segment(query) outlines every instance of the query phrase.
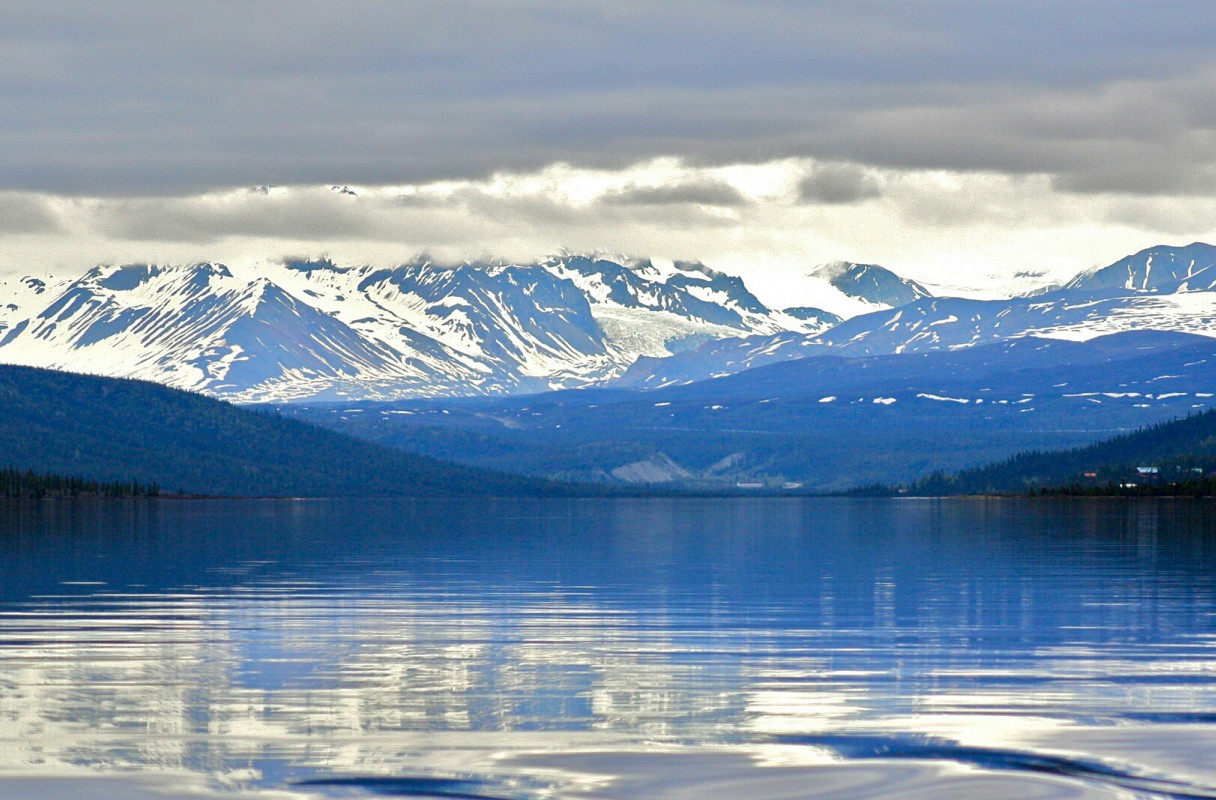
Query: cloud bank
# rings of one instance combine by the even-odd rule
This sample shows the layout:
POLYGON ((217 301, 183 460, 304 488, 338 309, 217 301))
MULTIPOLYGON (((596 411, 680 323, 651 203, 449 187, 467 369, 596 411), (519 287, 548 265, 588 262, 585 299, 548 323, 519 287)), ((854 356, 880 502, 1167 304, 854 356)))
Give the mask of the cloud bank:
POLYGON ((780 285, 781 276, 836 257, 885 263, 922 279, 979 285, 1024 269, 1069 272, 1155 243, 1216 236, 1216 18, 1206 4, 1141 0, 934 0, 926 2, 783 0, 587 0, 348 2, 309 0, 190 4, 113 0, 69 4, 0 1, 0 270, 81 270, 100 260, 270 259, 286 252, 327 252, 353 260, 402 261, 423 250, 455 259, 486 253, 522 260, 564 247, 702 260, 780 285))
POLYGON ((883 263, 913 278, 941 286, 999 291, 1028 269, 1062 280, 1091 265, 1109 262, 1152 243, 1216 239, 1216 200, 1064 191, 1051 176, 866 167, 855 163, 786 159, 761 164, 706 167, 660 158, 621 170, 590 170, 559 164, 533 173, 501 173, 485 179, 392 186, 304 186, 266 187, 161 197, 75 197, 11 192, 0 196, 0 272, 73 274, 99 262, 172 262, 218 260, 233 264, 256 264, 288 255, 325 255, 344 263, 397 264, 424 252, 447 263, 492 256, 526 263, 560 250, 621 252, 674 260, 697 260, 746 278, 763 297, 779 302, 790 279, 831 258, 883 263))
POLYGON ((558 162, 593 168, 619 168, 664 155, 707 166, 805 157, 901 169, 944 169, 1054 175, 1069 190, 1163 193, 1210 192, 1216 181, 1216 17, 1205 4, 1107 0, 926 3, 684 0, 659 4, 620 0, 572 4, 555 0, 348 3, 325 0, 169 4, 108 0, 69 4, 0 1, 0 56, 5 63, 0 122, 0 188, 99 195, 186 193, 250 184, 411 183, 533 171, 558 162))

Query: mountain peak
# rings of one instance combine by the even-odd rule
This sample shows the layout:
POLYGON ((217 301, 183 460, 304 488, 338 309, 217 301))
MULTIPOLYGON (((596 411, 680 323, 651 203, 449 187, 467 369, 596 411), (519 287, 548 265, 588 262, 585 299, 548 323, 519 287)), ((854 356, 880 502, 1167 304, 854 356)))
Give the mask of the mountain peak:
POLYGON ((810 272, 808 276, 823 280, 846 295, 872 304, 899 307, 933 295, 919 283, 903 278, 886 268, 873 264, 862 264, 844 261, 833 261, 818 267, 810 272))
POLYGON ((1214 288, 1216 282, 1216 246, 1201 242, 1194 242, 1185 246, 1157 245, 1128 256, 1108 266, 1085 271, 1065 285, 1064 289, 1085 291, 1126 290, 1137 292, 1161 292, 1192 291, 1214 288))
POLYGON ((605 249, 586 251, 575 251, 564 248, 551 255, 536 262, 538 266, 553 268, 562 266, 585 271, 597 271, 596 265, 607 264, 640 273, 657 273, 653 260, 645 257, 635 257, 605 249))
POLYGON ((225 265, 211 262, 201 262, 192 264, 174 265, 141 264, 101 265, 94 267, 84 274, 76 283, 82 286, 91 286, 109 291, 120 292, 133 290, 158 278, 184 280, 192 284, 206 285, 214 278, 233 278, 232 274, 225 265))

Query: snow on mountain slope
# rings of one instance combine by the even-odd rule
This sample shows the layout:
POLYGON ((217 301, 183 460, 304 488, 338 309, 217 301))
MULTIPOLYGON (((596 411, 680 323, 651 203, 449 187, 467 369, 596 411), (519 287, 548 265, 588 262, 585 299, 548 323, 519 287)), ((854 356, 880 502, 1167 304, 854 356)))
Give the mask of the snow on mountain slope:
POLYGON ((339 267, 326 260, 313 261, 294 261, 271 265, 260 265, 254 275, 271 275, 274 282, 327 315, 343 322, 365 338, 395 351, 437 383, 437 390, 449 391, 448 383, 464 383, 474 392, 490 381, 507 379, 477 353, 467 353, 441 342, 436 334, 443 331, 430 323, 426 311, 427 303, 420 297, 391 297, 388 302, 360 289, 360 285, 374 270, 369 267, 339 267))
POLYGON ((419 301, 425 304, 427 333, 454 349, 517 367, 523 375, 540 376, 590 357, 603 357, 608 354, 585 297, 572 286, 549 278, 535 269, 497 265, 471 266, 447 270, 416 265, 369 272, 359 283, 358 290, 385 307, 407 307, 419 301))
POLYGON ((669 312, 603 304, 595 307, 593 314, 605 337, 621 355, 626 367, 639 357, 646 356, 664 358, 675 352, 693 348, 709 341, 740 336, 740 329, 694 320, 669 312))
POLYGON ((652 388, 724 376, 764 364, 819 355, 865 356, 955 349, 1031 335, 1081 341, 1107 334, 1138 330, 1178 331, 1216 337, 1216 246, 1196 242, 1187 246, 1156 246, 1131 255, 1104 268, 1084 272, 1063 287, 1051 287, 1010 299, 933 298, 924 288, 879 267, 839 262, 821 267, 812 274, 832 283, 834 289, 856 293, 855 301, 869 304, 871 311, 854 315, 819 335, 780 334, 716 340, 665 359, 642 358, 622 376, 617 385, 652 388), (916 300, 890 309, 874 310, 874 300, 899 301, 911 296, 916 300))
POLYGON ((341 267, 324 260, 255 265, 233 271, 222 265, 96 267, 75 281, 51 289, 32 280, 7 287, 8 304, 0 311, 0 361, 147 379, 241 401, 494 394, 583 386, 617 376, 641 354, 665 354, 712 339, 784 330, 824 330, 833 319, 812 309, 802 316, 768 310, 739 280, 695 264, 678 264, 665 271, 645 262, 627 265, 601 259, 566 256, 535 265, 484 263, 441 268, 422 259, 393 268, 341 267))
POLYGON ((939 298, 927 299, 894 310, 844 322, 818 340, 840 354, 853 356, 954 349, 1030 335, 1083 341, 1106 334, 1138 330, 1176 331, 1216 336, 1216 293, 1181 295, 1088 298, 1063 293, 1041 297, 998 301, 939 298))
MULTIPOLYGON (((881 266, 843 261, 835 261, 817 266, 783 288, 783 296, 790 310, 809 307, 829 314, 836 319, 844 319, 896 307, 933 294, 920 283, 904 278, 881 266)), ((819 331, 806 330, 806 334, 819 331)))
MULTIPOLYGON (((421 261, 390 269, 363 267, 341 268, 327 262, 289 262, 273 278, 368 336, 394 347, 401 347, 400 338, 422 335, 441 343, 474 369, 538 379, 531 389, 580 385, 618 375, 641 354, 660 356, 716 338, 786 329, 823 330, 835 321, 826 316, 801 318, 767 309, 735 277, 682 266, 665 274, 645 261, 630 266, 601 258, 565 256, 526 266, 489 263, 444 267, 421 261)), ((496 384, 481 388, 503 390, 496 384)))
POLYGON ((839 262, 819 268, 805 282, 840 307, 840 317, 819 306, 770 310, 740 280, 695 262, 654 262, 563 254, 529 265, 488 262, 445 267, 421 259, 390 268, 336 265, 326 260, 250 265, 233 271, 222 265, 96 267, 74 282, 8 281, 0 308, 0 361, 152 380, 242 401, 423 397, 531 392, 603 384, 621 376, 622 386, 656 387, 729 374, 763 364, 823 354, 858 356, 947 350, 1031 335, 1077 340, 1140 328, 1216 334, 1216 247, 1152 248, 1039 295, 997 300, 932 297, 924 287, 875 265, 839 262))
POLYGON ((490 364, 531 377, 551 376, 555 385, 580 385, 617 374, 640 355, 662 356, 718 338, 786 330, 823 331, 839 320, 816 309, 800 309, 791 314, 767 309, 738 278, 716 272, 699 264, 679 262, 665 270, 647 261, 629 262, 565 254, 534 265, 481 264, 441 267, 422 261, 387 270, 367 267, 341 268, 327 262, 290 263, 273 278, 366 334, 396 347, 396 335, 405 332, 423 333, 468 358, 470 364, 490 364))
MULTIPOLYGON (((742 279, 713 270, 698 262, 674 262, 672 269, 663 271, 648 260, 627 264, 589 256, 561 255, 542 261, 540 265, 557 276, 572 282, 586 295, 597 320, 609 320, 608 329, 620 330, 611 322, 624 319, 637 320, 643 317, 622 312, 648 311, 655 324, 651 336, 645 340, 645 348, 630 354, 659 356, 688 347, 689 340, 702 341, 727 335, 729 330, 750 334, 795 330, 815 333, 831 326, 832 317, 799 316, 769 309, 745 287, 742 279)), ((641 344, 637 331, 628 334, 641 344)))
POLYGON ((1115 296, 1063 290, 1038 297, 1007 300, 976 300, 960 298, 926 298, 898 308, 854 317, 817 336, 786 334, 713 341, 695 350, 663 359, 640 359, 620 380, 619 385, 652 388, 723 376, 765 364, 826 354, 856 357, 958 349, 1031 335, 1080 341, 1107 334, 1139 330, 1175 331, 1216 337, 1216 292, 1197 292, 1162 295, 1144 295, 1134 291, 1115 296))
POLYGON ((309 395, 366 377, 390 375, 403 381, 421 381, 425 376, 392 351, 368 341, 347 326, 300 301, 263 277, 249 283, 234 277, 226 267, 214 263, 178 267, 136 265, 94 268, 72 283, 38 313, 11 326, 0 339, 0 356, 6 362, 148 380, 235 399, 247 399, 255 386, 258 396, 286 397, 300 392, 294 385, 309 383, 309 395))
POLYGON ((55 291, 59 291, 69 282, 30 276, 20 278, 10 277, 0 277, 0 339, 15 324, 45 305, 47 297, 54 296, 55 291))
POLYGON ((1065 285, 1064 289, 1078 291, 1123 290, 1138 292, 1159 292, 1202 291, 1216 288, 1216 246, 1197 242, 1183 247, 1157 246, 1143 250, 1098 270, 1084 272, 1065 285))
POLYGON ((872 264, 860 264, 842 261, 836 261, 821 266, 810 273, 810 277, 823 280, 847 296, 871 305, 897 307, 931 296, 930 292, 917 282, 902 278, 884 267, 872 264))

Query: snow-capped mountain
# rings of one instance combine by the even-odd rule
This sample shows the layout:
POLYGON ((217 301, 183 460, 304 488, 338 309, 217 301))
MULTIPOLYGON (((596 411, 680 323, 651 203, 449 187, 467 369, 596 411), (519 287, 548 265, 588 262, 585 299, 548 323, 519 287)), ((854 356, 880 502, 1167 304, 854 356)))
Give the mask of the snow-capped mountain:
POLYGON ((22 278, 0 277, 0 336, 12 325, 14 320, 19 321, 35 307, 41 308, 46 302, 45 294, 63 288, 43 278, 27 276, 22 278))
POLYGON ((917 282, 903 278, 882 266, 871 264, 860 264, 843 261, 836 261, 821 266, 810 272, 808 277, 824 281, 846 297, 861 304, 866 311, 871 311, 899 307, 933 295, 928 290, 917 282))
POLYGON ((640 355, 669 353, 717 338, 791 330, 820 332, 835 322, 829 314, 773 312, 750 293, 740 279, 694 264, 676 264, 664 271, 647 262, 624 264, 602 258, 563 255, 532 266, 489 263, 444 267, 420 260, 389 269, 364 266, 340 267, 326 260, 265 265, 244 275, 218 263, 171 267, 140 265, 96 267, 74 282, 52 288, 37 280, 14 283, 0 317, 0 361, 146 379, 242 401, 359 398, 507 393, 586 385, 617 376, 640 355))
POLYGON ((513 394, 608 384, 649 389, 731 374, 763 364, 827 354, 853 357, 955 349, 1031 335, 1080 340, 1127 330, 1148 329, 1216 335, 1216 246, 1154 247, 1039 294, 1000 300, 934 297, 924 287, 877 265, 836 262, 817 268, 790 289, 790 298, 816 297, 824 302, 772 310, 747 288, 743 280, 694 262, 662 262, 564 253, 530 265, 488 261, 445 267, 421 258, 395 267, 342 266, 323 260, 226 267, 221 264, 97 266, 75 281, 29 278, 0 283, 0 361, 150 380, 240 401, 327 400, 513 394))
POLYGON ((1184 247, 1157 246, 1139 252, 1098 270, 1084 272, 1065 285, 1065 290, 1089 292, 1107 290, 1147 293, 1169 293, 1216 290, 1216 246, 1203 243, 1194 243, 1184 247))
POLYGON ((665 359, 640 359, 617 383, 625 387, 654 388, 727 375, 766 364, 827 354, 853 357, 950 350, 1030 336, 1085 340, 1102 335, 1135 330, 1175 331, 1216 336, 1216 247, 1197 243, 1183 248, 1159 247, 1142 251, 1105 268, 1083 274, 1062 289, 1005 300, 981 300, 924 296, 911 303, 850 318, 818 336, 785 332, 774 335, 721 339, 665 359))
POLYGON ((817 318, 824 318, 836 321, 901 306, 932 295, 928 289, 915 281, 904 278, 879 265, 835 261, 820 265, 802 274, 782 288, 784 297, 788 298, 785 313, 795 315, 810 313, 817 318))
POLYGON ((839 319, 819 309, 797 309, 792 313, 769 309, 745 287, 743 279, 713 270, 698 262, 676 262, 665 271, 648 260, 620 263, 601 257, 562 255, 541 262, 541 266, 560 278, 570 280, 586 295, 596 318, 610 340, 631 345, 627 348, 636 354, 660 357, 742 329, 765 334, 789 329, 811 334, 824 331, 839 319))
POLYGON ((252 386, 281 397, 316 395, 341 384, 373 377, 390 377, 399 382, 421 384, 426 375, 386 346, 364 338, 349 326, 301 301, 264 277, 248 281, 234 277, 224 265, 204 263, 185 267, 131 266, 94 268, 69 285, 38 312, 10 325, 0 337, 0 353, 5 362, 150 380, 178 387, 241 398, 252 386), (310 384, 312 391, 300 391, 302 384, 310 384))

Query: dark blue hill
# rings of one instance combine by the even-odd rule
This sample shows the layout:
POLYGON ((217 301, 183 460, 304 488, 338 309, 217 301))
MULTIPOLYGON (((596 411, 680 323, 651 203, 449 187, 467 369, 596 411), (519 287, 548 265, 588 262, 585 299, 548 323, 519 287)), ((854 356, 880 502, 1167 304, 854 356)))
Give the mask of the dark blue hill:
POLYGON ((937 473, 914 482, 908 490, 915 494, 966 494, 1025 491, 1044 488, 1061 489, 1075 493, 1124 493, 1119 489, 1148 490, 1160 487, 1162 493, 1168 493, 1170 485, 1188 485, 1210 495, 1216 488, 1216 409, 1161 423, 1083 447, 1051 452, 1033 451, 1019 453, 1003 461, 950 474, 937 473))
POLYGON ((245 496, 366 496, 526 494, 552 493, 560 490, 543 482, 450 464, 354 439, 316 426, 146 382, 81 375, 0 364, 0 465, 106 481, 132 481, 160 484, 162 491, 245 496))

